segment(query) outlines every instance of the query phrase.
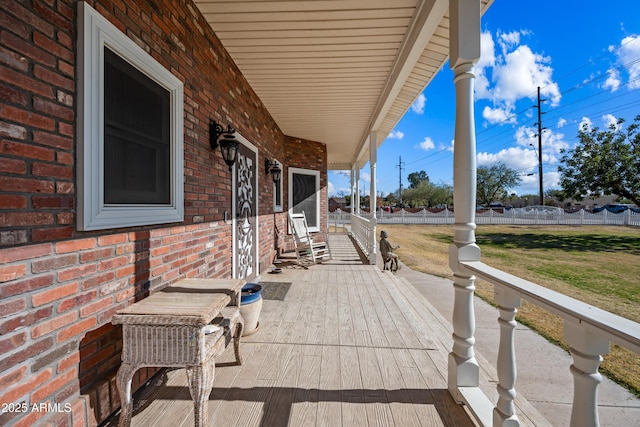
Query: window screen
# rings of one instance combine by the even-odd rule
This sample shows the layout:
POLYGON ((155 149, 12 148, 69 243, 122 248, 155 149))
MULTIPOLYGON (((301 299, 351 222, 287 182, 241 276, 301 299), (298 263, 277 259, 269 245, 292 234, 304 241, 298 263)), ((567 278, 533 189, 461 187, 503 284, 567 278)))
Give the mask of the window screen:
POLYGON ((317 216, 317 192, 316 176, 312 175, 293 173, 292 176, 293 181, 292 186, 293 192, 292 196, 293 202, 293 213, 300 213, 304 211, 307 219, 308 227, 319 227, 319 222, 317 216))
POLYGON ((167 204, 171 203, 170 179, 171 175, 170 166, 170 93, 110 50, 105 47, 104 91, 105 99, 104 147, 105 151, 104 164, 105 177, 104 190, 105 204, 167 204))

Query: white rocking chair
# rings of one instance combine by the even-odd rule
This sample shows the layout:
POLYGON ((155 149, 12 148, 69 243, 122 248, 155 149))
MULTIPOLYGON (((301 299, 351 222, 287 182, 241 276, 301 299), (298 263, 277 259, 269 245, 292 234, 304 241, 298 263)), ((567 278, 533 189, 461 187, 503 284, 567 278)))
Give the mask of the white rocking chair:
POLYGON ((300 213, 289 213, 289 223, 294 239, 295 249, 298 263, 305 258, 310 258, 313 263, 320 262, 331 259, 331 255, 329 247, 328 241, 320 242, 314 242, 308 227, 305 214, 304 212, 300 213))

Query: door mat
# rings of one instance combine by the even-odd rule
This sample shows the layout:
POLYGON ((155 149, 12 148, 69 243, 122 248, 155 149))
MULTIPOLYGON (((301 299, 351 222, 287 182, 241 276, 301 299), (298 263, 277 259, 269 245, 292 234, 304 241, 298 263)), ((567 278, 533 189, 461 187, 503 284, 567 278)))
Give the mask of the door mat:
POLYGON ((259 283, 262 287, 262 298, 269 300, 278 300, 283 301, 292 283, 290 282, 261 282, 259 283))

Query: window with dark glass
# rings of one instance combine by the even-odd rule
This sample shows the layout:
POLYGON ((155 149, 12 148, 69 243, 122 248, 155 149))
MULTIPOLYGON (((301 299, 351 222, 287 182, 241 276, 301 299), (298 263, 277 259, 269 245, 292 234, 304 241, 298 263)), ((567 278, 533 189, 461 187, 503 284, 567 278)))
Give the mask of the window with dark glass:
POLYGON ((148 77, 112 51, 105 47, 104 88, 104 204, 171 204, 171 93, 148 77))
POLYGON ((301 213, 304 211, 307 221, 309 227, 318 227, 319 223, 317 215, 317 204, 316 175, 293 173, 292 176, 293 181, 292 186, 293 193, 292 198, 293 204, 292 208, 294 213, 301 213))

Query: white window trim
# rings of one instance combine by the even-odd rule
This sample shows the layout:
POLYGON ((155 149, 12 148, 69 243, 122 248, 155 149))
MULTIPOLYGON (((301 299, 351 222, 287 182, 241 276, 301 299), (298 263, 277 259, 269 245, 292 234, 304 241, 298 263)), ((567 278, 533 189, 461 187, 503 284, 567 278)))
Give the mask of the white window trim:
MULTIPOLYGON (((283 198, 284 200, 283 191, 283 185, 282 172, 281 177, 279 181, 273 183, 274 188, 273 195, 273 212, 283 212, 283 198), (280 198, 280 204, 277 203, 276 196, 277 192, 276 191, 276 186, 279 186, 280 198)), ((275 164, 279 167, 281 171, 284 171, 282 163, 274 159, 275 164)), ((270 173, 268 177, 271 177, 270 173)))
POLYGON ((184 221, 183 158, 183 86, 182 82, 89 5, 84 2, 78 2, 78 62, 79 66, 77 143, 78 209, 77 229, 82 230, 96 230, 184 221), (108 205, 104 203, 104 46, 111 50, 158 84, 170 92, 171 124, 171 188, 170 203, 163 205, 139 204, 108 205))
POLYGON ((293 174, 311 175, 315 176, 316 188, 315 187, 316 203, 316 217, 318 220, 318 224, 315 226, 309 226, 309 232, 320 232, 320 225, 321 220, 320 215, 320 171, 298 168, 288 167, 288 204, 289 208, 288 212, 292 215, 293 211, 293 174))

